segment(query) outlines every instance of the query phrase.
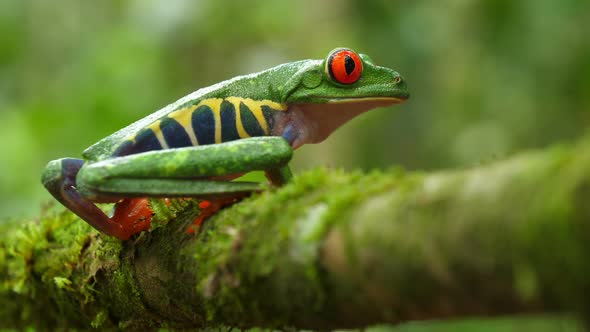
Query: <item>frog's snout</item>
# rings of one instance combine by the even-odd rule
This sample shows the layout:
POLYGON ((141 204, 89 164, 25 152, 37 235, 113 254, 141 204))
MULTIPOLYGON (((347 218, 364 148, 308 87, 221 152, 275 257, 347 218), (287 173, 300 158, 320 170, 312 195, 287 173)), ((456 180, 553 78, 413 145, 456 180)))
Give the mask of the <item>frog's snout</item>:
POLYGON ((399 74, 395 73, 393 78, 393 82, 395 86, 395 89, 398 90, 399 95, 400 99, 407 100, 410 96, 410 95, 408 91, 405 79, 399 74))

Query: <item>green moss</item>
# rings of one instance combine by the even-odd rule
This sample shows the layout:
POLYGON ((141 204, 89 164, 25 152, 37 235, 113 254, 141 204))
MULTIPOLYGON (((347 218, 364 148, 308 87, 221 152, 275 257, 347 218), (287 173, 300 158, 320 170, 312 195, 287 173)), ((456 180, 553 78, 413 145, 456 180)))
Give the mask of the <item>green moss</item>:
MULTIPOLYGON (((322 308, 326 303, 319 255, 326 232, 343 219, 342 215, 354 210, 360 201, 396 187, 402 188, 415 186, 418 182, 415 177, 404 177, 403 170, 397 169, 386 172, 375 172, 367 175, 317 169, 295 178, 293 182, 282 188, 257 195, 221 212, 206 223, 204 233, 199 239, 201 245, 195 246, 195 257, 202 271, 208 271, 207 275, 199 275, 198 290, 207 297, 206 308, 211 321, 220 321, 229 317, 240 317, 246 313, 253 318, 268 321, 269 317, 264 315, 268 310, 267 302, 271 302, 277 311, 289 315, 299 312, 311 303, 315 308, 322 308), (273 289, 272 300, 268 298, 269 294, 264 292, 266 280, 272 280, 267 289, 273 289), (292 298, 301 299, 302 303, 293 303, 292 298)), ((275 316, 276 321, 289 321, 295 318, 275 316)))
POLYGON ((587 287, 590 268, 585 259, 590 238, 590 228, 585 221, 590 209, 583 198, 589 192, 590 156, 559 148, 536 154, 526 154, 508 161, 470 169, 429 174, 407 173, 400 169, 367 174, 319 169, 300 175, 283 188, 271 188, 225 209, 207 220, 196 235, 187 235, 186 228, 198 213, 194 200, 180 200, 167 204, 158 198, 150 202, 155 213, 153 229, 124 242, 97 233, 69 212, 46 213, 37 224, 20 225, 7 237, 0 234, 1 304, 8 309, 0 317, 36 326, 35 317, 48 307, 58 310, 41 315, 48 326, 73 326, 138 329, 159 326, 178 328, 197 325, 246 327, 253 326, 284 327, 285 322, 319 327, 342 318, 354 327, 363 322, 387 321, 440 315, 440 309, 470 312, 473 305, 470 294, 479 294, 483 313, 501 303, 501 310, 538 310, 540 302, 552 308, 575 308, 583 313, 588 300, 579 297, 579 290, 587 287), (6 298, 16 298, 27 310, 21 310, 6 298))
POLYGON ((91 321, 90 326, 93 328, 97 329, 103 327, 108 318, 108 314, 106 310, 100 310, 102 311, 98 312, 94 319, 91 321))
POLYGON ((170 221, 175 219, 178 214, 190 208, 194 208, 199 200, 184 198, 169 199, 153 198, 149 198, 149 204, 154 214, 150 231, 153 231, 158 228, 167 225, 170 221))
MULTIPOLYGON (((85 287, 78 288, 77 276, 74 272, 79 262, 82 247, 88 234, 88 228, 75 222, 75 218, 68 212, 55 213, 49 210, 41 218, 38 223, 29 223, 20 227, 15 236, 2 239, 3 250, 7 253, 4 257, 7 270, 6 277, 2 279, 3 284, 2 291, 17 294, 32 302, 31 310, 21 312, 22 321, 35 321, 32 316, 42 312, 46 306, 54 306, 63 311, 77 310, 77 298, 84 298, 85 287)), ((59 321, 64 319, 54 312, 55 317, 44 315, 44 319, 59 321)))

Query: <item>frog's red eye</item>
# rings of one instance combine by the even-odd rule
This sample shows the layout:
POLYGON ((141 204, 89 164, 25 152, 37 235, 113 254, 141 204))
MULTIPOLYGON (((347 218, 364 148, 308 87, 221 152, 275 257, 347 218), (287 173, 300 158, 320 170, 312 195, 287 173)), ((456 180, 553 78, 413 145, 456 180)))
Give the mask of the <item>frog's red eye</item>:
POLYGON ((361 58, 353 51, 349 49, 337 49, 329 55, 326 61, 326 70, 331 79, 336 82, 343 84, 353 84, 360 79, 363 69, 363 64, 361 58))

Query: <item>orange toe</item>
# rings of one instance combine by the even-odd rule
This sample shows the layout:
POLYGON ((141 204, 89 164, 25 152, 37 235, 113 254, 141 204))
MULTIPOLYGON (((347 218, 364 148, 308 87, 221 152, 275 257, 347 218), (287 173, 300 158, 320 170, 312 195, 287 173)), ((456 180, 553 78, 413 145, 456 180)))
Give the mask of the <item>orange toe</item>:
POLYGON ((151 224, 153 212, 149 206, 149 202, 147 198, 133 198, 129 199, 124 199, 116 204, 114 214, 111 220, 120 224, 125 232, 129 235, 129 237, 139 232, 149 230, 151 224))
POLYGON ((223 198, 225 199, 205 200, 200 201, 198 205, 201 210, 200 214, 196 217, 192 224, 187 229, 187 233, 191 234, 195 233, 195 230, 199 228, 205 221, 207 219, 216 213, 223 208, 236 202, 239 199, 233 198, 223 198))

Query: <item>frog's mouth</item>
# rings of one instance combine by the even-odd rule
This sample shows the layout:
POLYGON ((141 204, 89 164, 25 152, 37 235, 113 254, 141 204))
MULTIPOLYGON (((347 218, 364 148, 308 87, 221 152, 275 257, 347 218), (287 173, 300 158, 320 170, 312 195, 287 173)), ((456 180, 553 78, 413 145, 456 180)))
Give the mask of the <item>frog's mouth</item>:
POLYGON ((347 122, 359 115, 371 109, 379 107, 384 107, 396 104, 402 103, 408 98, 405 96, 401 97, 374 97, 352 98, 339 98, 327 99, 326 103, 302 103, 289 105, 287 111, 282 113, 276 121, 274 132, 286 138, 291 144, 294 149, 299 147, 304 144, 310 144, 322 142, 333 132, 347 122))
POLYGON ((360 105, 367 105, 373 108, 378 107, 382 107, 380 103, 386 104, 384 106, 403 103, 410 97, 405 95, 401 97, 375 97, 343 98, 325 98, 327 104, 344 104, 348 103, 360 105), (372 107, 371 105, 377 105, 372 107))

